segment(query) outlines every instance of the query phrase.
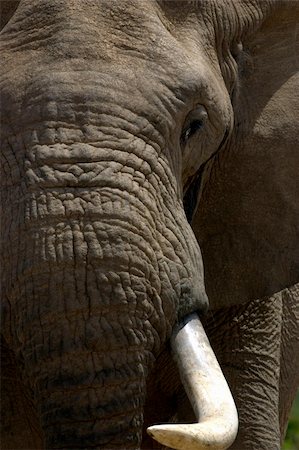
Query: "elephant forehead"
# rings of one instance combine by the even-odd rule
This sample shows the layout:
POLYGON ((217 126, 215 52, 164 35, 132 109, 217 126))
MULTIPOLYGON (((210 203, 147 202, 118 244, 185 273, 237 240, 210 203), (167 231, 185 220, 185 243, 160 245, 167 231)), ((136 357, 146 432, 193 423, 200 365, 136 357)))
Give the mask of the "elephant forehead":
MULTIPOLYGON (((166 80, 150 84, 145 80, 141 90, 141 81, 132 73, 115 72, 91 71, 64 71, 60 68, 52 69, 47 66, 47 70, 40 68, 32 73, 31 79, 26 79, 25 73, 11 78, 8 73, 0 89, 3 103, 3 126, 1 132, 3 138, 19 131, 22 126, 23 130, 35 130, 38 135, 38 142, 45 144, 54 143, 55 139, 51 137, 54 131, 60 133, 59 142, 82 142, 85 138, 89 141, 105 141, 107 145, 117 144, 136 145, 154 144, 158 148, 164 148, 164 141, 168 131, 173 125, 175 111, 180 107, 181 101, 176 97, 175 89, 171 90, 166 84, 166 80)), ((31 144, 35 141, 32 137, 31 144)))
MULTIPOLYGON (((165 17, 164 11, 160 9, 155 1, 106 1, 94 2, 86 1, 67 2, 39 0, 32 1, 24 0, 19 6, 16 12, 2 32, 0 45, 6 73, 15 78, 18 71, 30 78, 36 67, 43 67, 45 72, 53 70, 55 65, 58 70, 66 72, 75 71, 105 71, 105 67, 109 67, 109 71, 114 73, 114 82, 120 78, 120 74, 131 72, 143 79, 142 90, 148 78, 152 86, 156 75, 166 74, 172 79, 172 83, 184 80, 183 85, 194 84, 196 79, 201 79, 202 74, 199 69, 202 65, 199 61, 210 47, 209 59, 214 59, 214 67, 217 67, 217 58, 214 52, 213 23, 202 23, 197 17, 197 23, 191 20, 189 30, 182 31, 186 36, 191 35, 197 39, 198 45, 187 45, 186 40, 174 33, 165 17), (206 30, 212 30, 211 34, 206 30)), ((189 11, 191 18, 193 11, 189 11)), ((178 28, 185 28, 181 24, 178 28)))
MULTIPOLYGON (((103 0, 99 2, 78 1, 63 2, 54 0, 50 3, 44 0, 32 1, 24 0, 2 33, 1 41, 4 78, 1 88, 1 94, 8 108, 7 117, 11 114, 13 102, 14 121, 19 110, 20 120, 28 123, 28 109, 31 121, 35 121, 34 115, 41 119, 46 102, 61 102, 60 110, 67 110, 69 105, 84 105, 86 113, 86 105, 97 105, 98 110, 110 104, 110 114, 116 116, 118 107, 133 111, 137 116, 147 118, 167 138, 167 130, 174 128, 174 118, 179 111, 184 117, 188 108, 192 108, 196 102, 204 104, 214 110, 227 109, 224 104, 229 100, 223 98, 224 86, 213 42, 212 33, 207 33, 205 29, 214 27, 202 19, 196 25, 190 18, 190 29, 196 30, 192 44, 174 34, 157 2, 132 0, 123 2, 103 0)), ((50 106, 47 113, 54 115, 55 105, 50 106)), ((55 116, 47 118, 44 120, 55 120, 55 116)))
POLYGON ((63 60, 67 66, 69 59, 84 58, 85 62, 97 60, 111 62, 125 54, 127 58, 130 53, 137 57, 140 61, 135 61, 135 66, 142 64, 141 60, 158 60, 160 65, 168 59, 168 64, 172 62, 175 49, 171 35, 162 23, 154 7, 155 1, 110 1, 102 0, 98 2, 83 1, 69 2, 38 0, 26 1, 21 2, 15 14, 8 25, 4 30, 5 43, 22 54, 35 51, 34 57, 39 56, 41 51, 46 59, 63 60), (170 53, 171 57, 167 58, 170 53))
POLYGON ((85 0, 63 2, 59 0, 22 0, 15 13, 2 32, 2 41, 3 49, 13 49, 13 62, 18 51, 18 61, 28 58, 28 54, 38 62, 40 57, 45 61, 62 61, 67 69, 70 62, 74 65, 74 60, 83 60, 87 66, 90 61, 94 66, 97 61, 111 62, 124 58, 128 65, 128 56, 134 56, 134 68, 142 67, 145 63, 152 62, 158 67, 164 67, 169 72, 175 70, 189 59, 185 54, 189 51, 195 59, 199 48, 197 43, 216 61, 214 49, 219 46, 219 39, 229 43, 240 34, 246 23, 259 22, 254 6, 250 14, 242 3, 232 6, 228 0, 203 2, 184 1, 110 0, 103 0, 96 2, 85 0))

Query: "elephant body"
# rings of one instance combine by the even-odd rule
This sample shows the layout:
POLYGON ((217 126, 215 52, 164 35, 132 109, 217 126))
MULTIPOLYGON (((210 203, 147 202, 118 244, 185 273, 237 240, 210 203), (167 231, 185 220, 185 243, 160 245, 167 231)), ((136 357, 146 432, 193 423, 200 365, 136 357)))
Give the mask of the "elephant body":
POLYGON ((299 221, 298 38, 299 4, 295 1, 220 1, 100 0, 22 0, 3 3, 3 28, 0 35, 2 62, 0 87, 2 111, 1 143, 2 173, 1 274, 2 278, 1 403, 3 449, 117 449, 162 448, 145 433, 146 426, 161 422, 194 421, 194 414, 170 354, 169 341, 176 323, 193 311, 198 311, 235 399, 241 424, 233 449, 279 450, 283 439, 288 415, 299 381, 299 221))

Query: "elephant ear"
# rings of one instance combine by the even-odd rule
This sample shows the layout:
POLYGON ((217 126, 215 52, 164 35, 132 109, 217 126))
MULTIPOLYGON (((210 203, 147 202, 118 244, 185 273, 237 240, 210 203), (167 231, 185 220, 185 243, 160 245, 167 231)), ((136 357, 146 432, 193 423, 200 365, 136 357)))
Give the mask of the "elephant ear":
POLYGON ((277 2, 277 6, 254 33, 243 40, 243 50, 238 57, 239 80, 233 101, 235 116, 235 127, 230 142, 217 156, 206 170, 205 183, 197 211, 192 221, 192 225, 202 249, 205 268, 206 286, 212 307, 235 304, 270 295, 299 282, 299 75, 299 2, 277 2))

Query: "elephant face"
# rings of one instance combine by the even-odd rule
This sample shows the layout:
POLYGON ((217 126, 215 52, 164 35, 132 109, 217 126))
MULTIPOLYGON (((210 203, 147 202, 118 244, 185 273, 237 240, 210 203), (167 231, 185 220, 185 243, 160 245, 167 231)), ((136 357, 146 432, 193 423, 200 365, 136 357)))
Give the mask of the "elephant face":
MULTIPOLYGON (((47 448, 140 448, 147 377, 157 357, 168 341, 175 325, 191 313, 205 310, 207 306, 201 254, 190 223, 197 205, 204 166, 226 145, 233 127, 232 99, 237 89, 237 58, 242 49, 239 43, 239 34, 250 28, 247 6, 228 7, 226 3, 206 2, 199 6, 196 2, 117 0, 86 1, 22 0, 18 2, 4 2, 4 27, 1 34, 2 71, 1 94, 3 109, 2 138, 4 210, 2 232, 3 245, 4 327, 5 338, 21 363, 24 382, 33 392, 47 448)), ((251 18, 256 26, 269 6, 251 3, 257 17, 251 18)))
MULTIPOLYGON (((219 69, 215 68, 217 60, 215 52, 206 56, 201 44, 187 52, 178 45, 159 17, 158 5, 121 4, 102 1, 100 6, 73 9, 56 1, 50 6, 42 2, 22 2, 4 31, 3 40, 6 71, 2 93, 7 110, 3 133, 8 159, 17 154, 16 168, 5 177, 5 183, 12 192, 11 196, 21 199, 18 203, 21 232, 35 243, 36 252, 30 254, 33 244, 29 246, 25 257, 28 273, 38 265, 42 271, 44 261, 57 267, 64 261, 88 261, 99 269, 102 259, 107 266, 107 258, 120 257, 125 273, 132 266, 141 265, 140 272, 149 272, 147 278, 162 300, 171 328, 178 312, 199 309, 206 301, 203 289, 201 259, 193 234, 187 224, 182 205, 183 195, 198 169, 216 150, 231 126, 232 116, 229 98, 219 69), (49 13, 53 29, 36 52, 36 45, 43 38, 44 26, 36 27, 37 37, 26 43, 34 22, 44 21, 49 13), (45 227, 31 227, 32 220, 46 220, 50 218, 45 227), (101 217, 111 214, 112 218, 104 225, 101 217), (116 224, 112 227, 110 223, 117 209, 116 224), (16 38, 17 21, 23 22, 16 38), (17 48, 17 60, 11 48, 17 48), (133 229, 139 223, 143 230, 133 229), (102 223, 98 229, 92 222, 102 223), (126 230, 119 232, 125 222, 126 230), (106 251, 102 241, 107 239, 106 251), (134 261, 138 253, 140 261, 134 261)), ((13 215, 13 211, 7 214, 7 231, 13 215)), ((15 249, 18 255, 27 250, 15 249)))

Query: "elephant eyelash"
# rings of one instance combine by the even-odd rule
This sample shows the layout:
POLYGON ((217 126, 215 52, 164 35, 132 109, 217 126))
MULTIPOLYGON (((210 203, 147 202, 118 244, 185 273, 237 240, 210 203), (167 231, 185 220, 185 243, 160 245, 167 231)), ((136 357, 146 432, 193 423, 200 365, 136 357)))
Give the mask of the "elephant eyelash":
POLYGON ((187 141, 195 134, 203 129, 208 118, 208 114, 206 108, 202 105, 197 105, 196 108, 189 112, 186 119, 181 136, 181 145, 186 145, 187 141))

